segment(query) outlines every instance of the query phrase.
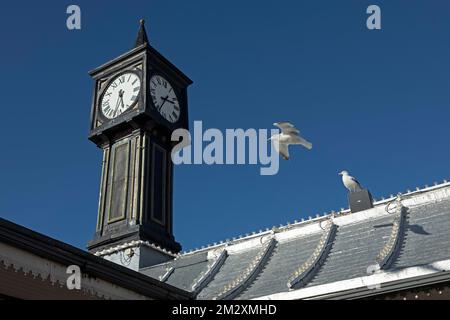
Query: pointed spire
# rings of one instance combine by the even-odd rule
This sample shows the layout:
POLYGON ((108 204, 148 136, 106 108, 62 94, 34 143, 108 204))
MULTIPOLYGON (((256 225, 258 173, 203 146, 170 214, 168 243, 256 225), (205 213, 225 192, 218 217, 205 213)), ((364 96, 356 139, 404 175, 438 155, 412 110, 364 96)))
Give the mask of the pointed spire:
POLYGON ((140 26, 137 38, 136 39, 135 46, 134 46, 135 48, 145 43, 149 43, 147 35, 144 24, 145 24, 145 20, 141 18, 140 22, 140 26))

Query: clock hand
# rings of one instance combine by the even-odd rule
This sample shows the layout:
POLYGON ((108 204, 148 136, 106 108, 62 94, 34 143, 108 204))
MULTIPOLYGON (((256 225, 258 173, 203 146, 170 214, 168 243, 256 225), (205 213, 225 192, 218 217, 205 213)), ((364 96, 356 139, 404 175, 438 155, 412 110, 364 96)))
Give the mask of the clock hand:
POLYGON ((118 108, 119 102, 120 101, 119 98, 119 96, 117 99, 115 108, 113 112, 113 117, 115 117, 116 112, 118 108))
POLYGON ((163 101, 163 102, 159 108, 158 111, 162 111, 161 110, 164 104, 167 100, 166 100, 168 96, 165 98, 161 97, 161 98, 163 101))
POLYGON ((126 107, 124 105, 123 99, 123 95, 122 97, 121 95, 120 100, 122 107, 122 108, 126 107))
POLYGON ((172 104, 174 104, 174 102, 169 100, 168 97, 168 96, 165 98, 162 97, 161 99, 162 99, 166 102, 168 102, 172 104))
POLYGON ((117 100, 116 107, 114 111, 114 116, 115 116, 120 105, 121 98, 122 100, 123 98, 123 91, 121 88, 119 91, 119 95, 117 100))

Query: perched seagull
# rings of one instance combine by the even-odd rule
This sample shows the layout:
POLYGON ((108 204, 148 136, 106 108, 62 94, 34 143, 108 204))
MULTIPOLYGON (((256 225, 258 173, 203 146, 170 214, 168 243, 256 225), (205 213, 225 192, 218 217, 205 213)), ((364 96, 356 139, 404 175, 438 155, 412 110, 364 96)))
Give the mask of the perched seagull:
POLYGON ((353 192, 362 190, 362 188, 360 184, 354 177, 350 176, 348 172, 344 170, 345 171, 340 172, 339 175, 342 175, 342 180, 344 185, 349 191, 353 192))
POLYGON ((270 137, 269 140, 272 140, 275 150, 282 155, 285 160, 289 160, 289 152, 288 148, 290 144, 302 145, 308 149, 312 149, 312 144, 303 138, 298 134, 300 134, 299 130, 294 127, 294 125, 288 122, 277 122, 273 124, 282 130, 280 134, 276 134, 270 137))

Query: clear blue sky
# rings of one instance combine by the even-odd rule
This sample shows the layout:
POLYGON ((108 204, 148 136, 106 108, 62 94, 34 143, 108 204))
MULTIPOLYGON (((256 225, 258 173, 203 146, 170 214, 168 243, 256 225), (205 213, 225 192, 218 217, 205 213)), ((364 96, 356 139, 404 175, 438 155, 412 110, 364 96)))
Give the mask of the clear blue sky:
POLYGON ((274 121, 287 119, 295 123, 315 146, 310 152, 302 148, 291 148, 291 160, 282 162, 277 176, 260 176, 258 166, 184 166, 175 168, 174 229, 176 239, 187 249, 347 206, 346 192, 337 173, 346 168, 369 188, 376 198, 448 178, 450 169, 449 126, 450 109, 450 1, 366 1, 362 0, 304 1, 121 1, 30 1, 2 2, 0 9, 2 120, 0 131, 2 138, 0 164, 0 216, 82 248, 93 235, 96 219, 102 151, 87 139, 93 83, 86 72, 126 51, 133 45, 137 32, 139 18, 145 18, 151 44, 195 81, 189 90, 190 120, 202 120, 205 127, 228 128, 270 128, 274 121), (382 9, 382 31, 370 31, 365 28, 366 7, 377 3, 382 9), (82 9, 82 30, 69 32, 66 27, 66 6, 77 3, 82 9))

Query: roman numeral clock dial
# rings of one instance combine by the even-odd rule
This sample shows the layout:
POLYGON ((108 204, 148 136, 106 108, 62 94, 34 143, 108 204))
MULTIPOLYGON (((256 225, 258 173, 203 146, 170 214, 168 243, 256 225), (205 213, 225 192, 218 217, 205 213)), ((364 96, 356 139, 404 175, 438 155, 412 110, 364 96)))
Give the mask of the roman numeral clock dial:
POLYGON ((172 123, 174 123, 179 119, 180 115, 180 108, 178 99, 175 93, 173 88, 170 84, 166 79, 159 75, 153 75, 150 81, 150 91, 153 103, 156 109, 161 115, 163 118, 172 123))
POLYGON ((114 119, 132 107, 137 103, 141 86, 141 81, 139 75, 134 72, 125 72, 112 79, 106 88, 100 100, 100 108, 102 115, 108 119, 114 119))

